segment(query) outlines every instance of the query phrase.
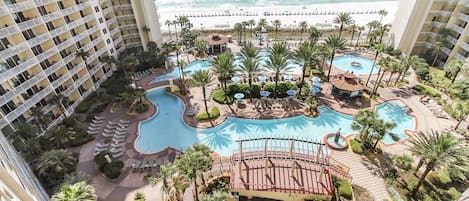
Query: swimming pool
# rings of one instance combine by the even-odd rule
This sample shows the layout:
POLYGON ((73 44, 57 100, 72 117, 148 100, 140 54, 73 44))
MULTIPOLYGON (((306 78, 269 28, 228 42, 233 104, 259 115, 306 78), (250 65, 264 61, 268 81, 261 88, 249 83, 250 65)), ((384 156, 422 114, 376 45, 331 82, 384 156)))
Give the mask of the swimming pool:
MULTIPOLYGON (((184 73, 190 75, 196 71, 201 70, 205 70, 210 68, 212 66, 211 65, 210 61, 195 61, 188 64, 188 65, 184 67, 184 73)), ((166 73, 162 75, 157 76, 154 80, 151 81, 151 83, 157 83, 155 82, 165 81, 169 80, 169 78, 171 74, 173 75, 173 79, 177 79, 180 78, 180 72, 178 67, 174 67, 172 72, 170 73, 166 73)))
MULTIPOLYGON (((399 100, 395 100, 393 101, 389 101, 384 103, 377 106, 376 109, 378 116, 388 122, 392 122, 396 123, 396 127, 389 132, 399 135, 400 141, 408 137, 404 132, 404 130, 414 130, 416 126, 415 118, 407 114, 407 106, 399 100)), ((385 135, 382 141, 386 144, 396 143, 392 139, 390 135, 385 135)))
MULTIPOLYGON (((321 141, 323 136, 328 133, 336 132, 340 127, 343 135, 353 134, 358 132, 352 130, 350 126, 353 121, 352 116, 339 113, 325 106, 320 107, 320 117, 312 118, 301 116, 279 119, 264 120, 246 119, 230 117, 222 124, 213 128, 203 129, 197 129, 187 126, 182 119, 184 108, 183 102, 178 98, 165 92, 165 88, 157 88, 147 92, 147 98, 154 104, 158 105, 158 113, 149 119, 141 123, 139 127, 139 135, 135 142, 135 147, 137 151, 146 154, 156 153, 169 146, 179 149, 184 150, 195 143, 202 143, 208 146, 221 155, 228 156, 232 154, 234 150, 238 148, 234 141, 241 138, 250 137, 276 136, 305 138, 312 140, 321 141)), ((381 105, 377 107, 378 114, 387 120, 400 124, 392 131, 401 136, 405 136, 403 129, 413 130, 415 125, 412 117, 407 118, 404 107, 397 102, 392 101, 381 105), (401 122, 404 126, 400 126, 401 122)), ((385 138, 383 142, 387 144, 393 143, 392 139, 385 138)))
MULTIPOLYGON (((350 71, 354 73, 356 75, 369 75, 371 69, 373 64, 373 60, 372 60, 365 58, 352 55, 344 55, 346 56, 342 56, 334 58, 333 62, 333 66, 345 72, 346 71, 350 71), (350 64, 353 62, 358 62, 362 65, 359 67, 355 67, 350 64)), ((373 74, 378 72, 379 71, 379 67, 376 63, 374 70, 373 68, 373 74)))

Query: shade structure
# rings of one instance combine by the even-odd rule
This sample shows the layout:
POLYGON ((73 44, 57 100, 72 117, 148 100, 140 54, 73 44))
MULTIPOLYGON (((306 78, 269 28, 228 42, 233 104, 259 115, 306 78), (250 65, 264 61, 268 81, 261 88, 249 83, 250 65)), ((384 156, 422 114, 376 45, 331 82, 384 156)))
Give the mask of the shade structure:
POLYGON ((263 82, 264 81, 268 80, 267 79, 267 77, 262 75, 257 77, 259 78, 258 79, 263 82))
POLYGON ((311 93, 317 93, 321 91, 321 89, 317 87, 312 87, 310 90, 311 93))
POLYGON ((288 74, 283 76, 285 80, 292 80, 292 76, 288 74))
POLYGON ((235 95, 234 93, 234 98, 239 99, 241 99, 245 97, 246 96, 242 93, 236 93, 235 95))
POLYGON ((269 96, 271 92, 267 91, 260 91, 260 95, 263 97, 265 97, 269 96))
POLYGON ((231 81, 236 83, 241 81, 241 78, 236 76, 235 76, 231 78, 231 81))
POLYGON ((296 95, 296 91, 291 89, 286 92, 289 96, 293 96, 296 95))

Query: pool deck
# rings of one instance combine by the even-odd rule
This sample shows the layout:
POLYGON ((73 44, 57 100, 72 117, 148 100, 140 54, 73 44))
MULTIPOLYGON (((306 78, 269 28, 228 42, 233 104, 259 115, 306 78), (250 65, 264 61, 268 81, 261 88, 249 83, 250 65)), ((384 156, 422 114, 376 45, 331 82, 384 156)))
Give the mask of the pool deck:
MULTIPOLYGON (((92 183, 100 200, 133 200, 133 193, 138 191, 145 193, 147 200, 161 200, 161 192, 158 186, 153 187, 143 182, 143 176, 149 172, 136 172, 129 170, 128 166, 136 160, 153 160, 161 158, 174 159, 174 150, 168 149, 157 154, 145 155, 138 153, 134 148, 134 141, 137 137, 137 130, 140 121, 152 116, 156 111, 158 107, 150 107, 149 111, 138 115, 127 115, 127 108, 123 107, 117 111, 111 112, 108 107, 101 115, 107 120, 115 121, 121 119, 126 119, 131 121, 125 146, 125 154, 120 159, 127 165, 120 177, 113 181, 105 179, 96 169, 93 159, 94 147, 104 137, 98 136, 95 140, 72 150, 80 153, 78 170, 88 174, 92 179, 92 183)), ((372 108, 379 104, 389 100, 400 100, 413 110, 417 121, 417 129, 422 131, 447 129, 456 124, 454 120, 443 119, 435 117, 431 111, 420 102, 420 97, 411 93, 410 87, 416 84, 414 72, 408 76, 409 84, 406 88, 381 88, 377 91, 382 95, 379 99, 361 107, 353 106, 349 104, 344 105, 329 95, 319 95, 320 102, 339 112, 347 114, 354 114, 361 109, 372 108)), ((391 199, 386 190, 384 180, 376 165, 369 161, 364 157, 355 154, 349 150, 344 151, 331 151, 331 157, 349 167, 352 178, 352 183, 366 188, 376 200, 391 199)), ((208 107, 218 106, 221 111, 221 117, 211 122, 197 122, 194 118, 190 118, 184 115, 185 120, 189 125, 200 128, 212 127, 221 123, 229 116, 260 119, 267 118, 282 118, 304 114, 302 108, 298 108, 288 111, 281 109, 275 109, 260 112, 252 109, 252 105, 246 99, 247 108, 237 108, 219 104, 214 101, 208 101, 208 107)), ((393 154, 409 154, 408 147, 408 140, 386 146, 380 146, 387 152, 393 154)), ((190 97, 184 98, 185 105, 199 103, 203 111, 202 93, 200 88, 190 88, 190 97)), ((138 86, 142 86, 147 90, 155 87, 166 86, 168 82, 148 84, 157 74, 150 74, 136 82, 138 86)), ((331 86, 327 83, 323 83, 323 94, 330 94, 331 86)), ((192 200, 190 188, 185 192, 185 200, 192 200)), ((337 74, 342 72, 333 67, 331 74, 337 74)), ((360 79, 366 79, 366 76, 361 76, 360 79)), ((209 87, 215 88, 216 84, 209 87)), ((372 79, 377 79, 374 75, 372 79)))

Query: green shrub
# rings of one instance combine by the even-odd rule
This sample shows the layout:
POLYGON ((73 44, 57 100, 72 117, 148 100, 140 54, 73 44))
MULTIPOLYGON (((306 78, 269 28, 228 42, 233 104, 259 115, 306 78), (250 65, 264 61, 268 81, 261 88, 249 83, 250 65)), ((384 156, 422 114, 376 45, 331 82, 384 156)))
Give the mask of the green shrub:
POLYGON ((447 193, 451 198, 451 200, 456 200, 460 198, 461 194, 456 188, 452 187, 447 191, 447 193))
POLYGON ((310 77, 311 71, 311 67, 306 67, 305 70, 305 77, 310 77))
POLYGON ((430 173, 429 172, 427 179, 432 183, 437 186, 444 188, 452 181, 448 173, 447 172, 443 172, 439 173, 435 171, 430 173))
POLYGON ((404 170, 408 171, 409 170, 412 168, 413 158, 409 155, 405 154, 401 156, 397 155, 393 155, 392 158, 396 166, 401 169, 404 170))
POLYGON ((214 106, 209 113, 210 113, 210 119, 207 113, 205 112, 204 112, 197 114, 196 118, 199 120, 204 120, 215 119, 219 117, 220 116, 220 112, 218 107, 214 106))
POLYGON ((395 49, 391 51, 390 54, 391 55, 396 57, 400 57, 402 53, 403 52, 399 49, 395 49))
POLYGON ((362 143, 357 142, 355 139, 351 139, 353 140, 350 140, 350 145, 352 149, 353 152, 359 154, 363 154, 363 152, 364 152, 362 147, 361 144, 362 143))
POLYGON ((429 76, 429 69, 425 67, 417 67, 415 71, 417 75, 420 80, 427 80, 429 76))
POLYGON ((418 92, 419 92, 423 95, 427 95, 433 97, 441 97, 441 94, 437 91, 433 89, 432 88, 425 85, 419 84, 416 85, 412 88, 417 91, 418 92))
POLYGON ((321 69, 313 68, 311 71, 312 74, 317 75, 323 75, 324 73, 321 69))
POLYGON ((104 175, 110 179, 114 179, 118 178, 121 174, 122 170, 124 166, 124 164, 123 162, 119 160, 114 160, 116 161, 113 161, 107 165, 103 173, 104 173, 104 175))
POLYGON ((138 113, 142 113, 146 112, 149 108, 148 104, 143 103, 141 104, 137 104, 136 108, 135 109, 136 112, 138 113))
POLYGON ((351 200, 352 198, 352 188, 350 182, 345 180, 341 180, 340 182, 339 180, 339 186, 338 191, 339 195, 347 199, 351 200))
POLYGON ((216 89, 213 93, 212 98, 213 96, 213 100, 220 104, 232 104, 234 100, 232 96, 226 96, 225 98, 225 94, 223 90, 221 89, 216 89))

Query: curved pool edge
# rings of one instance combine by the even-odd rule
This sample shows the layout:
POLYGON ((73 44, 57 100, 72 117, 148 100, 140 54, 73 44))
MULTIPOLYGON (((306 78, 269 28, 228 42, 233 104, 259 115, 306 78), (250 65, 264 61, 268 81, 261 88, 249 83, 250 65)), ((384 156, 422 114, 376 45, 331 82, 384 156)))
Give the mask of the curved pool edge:
MULTIPOLYGON (((359 57, 370 60, 374 63, 374 58, 372 58, 365 54, 360 53, 358 54, 343 54, 337 55, 333 58, 335 59, 348 56, 354 56, 359 57)), ((342 73, 348 72, 347 71, 340 68, 334 65, 334 63, 332 63, 332 65, 329 63, 330 61, 325 62, 330 66, 334 67, 337 70, 342 73)), ((363 76, 367 76, 370 74, 366 73, 368 74, 356 74, 357 77, 363 76)), ((377 69, 379 69, 379 67, 376 62, 375 67, 377 69)), ((378 74, 378 72, 373 72, 372 75, 374 75, 378 74)))

